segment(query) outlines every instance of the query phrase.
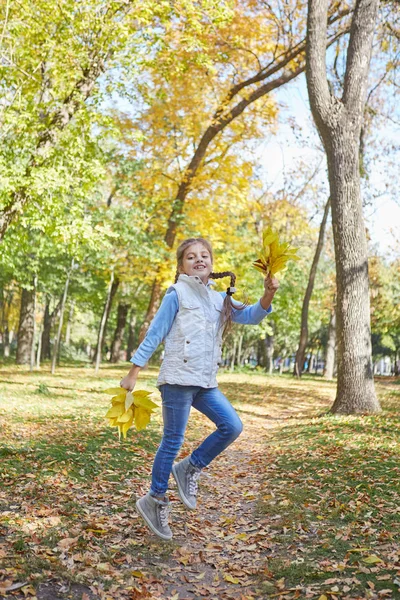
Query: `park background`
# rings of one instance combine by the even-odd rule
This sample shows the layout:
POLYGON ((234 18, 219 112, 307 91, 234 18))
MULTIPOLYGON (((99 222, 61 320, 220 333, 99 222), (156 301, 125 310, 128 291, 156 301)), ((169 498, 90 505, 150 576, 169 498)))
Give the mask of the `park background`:
MULTIPOLYGON (((0 106, 0 334, 1 504, 3 515, 0 526, 1 593, 20 598, 196 598, 396 598, 399 594, 398 506, 400 299, 399 172, 399 11, 397 2, 380 2, 359 145, 359 179, 368 246, 372 359, 379 402, 376 414, 336 416, 329 413, 336 395, 336 340, 337 266, 328 200, 330 196, 325 150, 310 112, 305 74, 306 3, 290 1, 180 2, 53 1, 0 2, 1 93, 0 106), (204 489, 205 512, 190 522, 178 510, 176 543, 168 547, 151 539, 133 513, 131 496, 147 489, 152 456, 162 433, 159 413, 144 432, 131 431, 123 444, 103 419, 110 401, 102 392, 119 381, 175 273, 174 250, 181 239, 201 235, 213 242, 217 270, 234 270, 240 297, 254 303, 262 293, 262 276, 251 266, 262 250, 262 232, 269 226, 299 251, 300 261, 288 264, 269 318, 257 327, 234 327, 225 341, 220 383, 245 422, 245 434, 230 456, 221 458, 224 476, 211 471, 204 489), (305 317, 308 329, 305 346, 298 352, 305 317), (299 355, 301 367, 294 378, 294 361, 299 355), (235 490, 226 473, 234 473, 235 490)), ((329 5, 327 64, 330 91, 339 98, 343 93, 352 9, 345 1, 329 5)), ((154 390, 161 347, 140 379, 144 388, 154 390)), ((183 452, 189 451, 208 426, 194 416, 183 452)))

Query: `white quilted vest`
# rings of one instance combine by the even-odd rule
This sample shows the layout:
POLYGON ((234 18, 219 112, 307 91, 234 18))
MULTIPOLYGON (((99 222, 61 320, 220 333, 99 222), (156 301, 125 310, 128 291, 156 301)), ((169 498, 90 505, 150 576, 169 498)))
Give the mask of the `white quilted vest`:
POLYGON ((221 357, 222 339, 222 329, 220 325, 223 297, 209 286, 204 285, 200 278, 196 276, 180 275, 177 283, 173 285, 177 293, 179 304, 179 309, 169 333, 165 339, 165 352, 157 383, 158 386, 166 383, 187 386, 200 386, 206 388, 217 387, 216 376, 221 357))

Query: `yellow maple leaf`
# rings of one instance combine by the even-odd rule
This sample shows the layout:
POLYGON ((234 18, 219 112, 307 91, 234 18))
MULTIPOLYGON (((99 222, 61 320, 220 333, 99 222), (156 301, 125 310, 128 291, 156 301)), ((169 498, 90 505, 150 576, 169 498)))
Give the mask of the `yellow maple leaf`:
POLYGON ((138 390, 131 392, 123 388, 110 388, 105 392, 113 395, 111 402, 111 406, 105 416, 108 420, 110 426, 118 428, 119 436, 125 438, 130 427, 134 425, 138 431, 144 429, 150 421, 152 411, 158 406, 148 397, 153 393, 146 390, 138 390))
POLYGON ((280 243, 279 240, 278 234, 273 232, 269 226, 262 234, 263 243, 261 256, 253 263, 253 267, 263 273, 264 275, 268 274, 272 276, 286 267, 287 262, 290 260, 297 260, 301 259, 297 255, 297 248, 291 248, 289 243, 280 243))

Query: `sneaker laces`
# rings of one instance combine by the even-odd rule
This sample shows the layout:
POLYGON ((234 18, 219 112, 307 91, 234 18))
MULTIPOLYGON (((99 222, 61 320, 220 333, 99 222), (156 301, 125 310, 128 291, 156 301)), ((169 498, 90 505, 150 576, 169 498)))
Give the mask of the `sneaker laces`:
POLYGON ((193 496, 197 496, 198 486, 198 480, 200 476, 201 471, 197 470, 188 473, 188 484, 189 494, 193 496))
POLYGON ((160 520, 162 527, 167 527, 168 525, 168 521, 170 510, 171 510, 169 504, 160 504, 159 507, 160 509, 159 514, 160 520))

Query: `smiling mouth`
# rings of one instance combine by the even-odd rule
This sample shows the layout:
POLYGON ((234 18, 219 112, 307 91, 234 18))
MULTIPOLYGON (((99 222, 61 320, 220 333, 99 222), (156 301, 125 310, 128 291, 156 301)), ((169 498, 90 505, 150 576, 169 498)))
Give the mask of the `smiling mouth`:
POLYGON ((205 265, 198 265, 193 268, 195 269, 202 269, 206 268, 205 265))

